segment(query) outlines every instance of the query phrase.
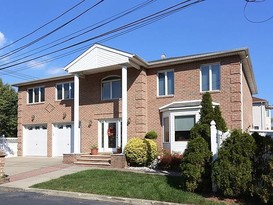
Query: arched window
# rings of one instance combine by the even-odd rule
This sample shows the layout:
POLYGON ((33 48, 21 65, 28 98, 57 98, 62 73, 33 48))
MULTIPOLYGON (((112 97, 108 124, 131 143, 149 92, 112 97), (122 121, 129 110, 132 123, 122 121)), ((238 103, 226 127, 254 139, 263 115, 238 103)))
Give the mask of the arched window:
POLYGON ((102 100, 106 100, 115 99, 121 98, 121 80, 119 76, 108 76, 102 80, 102 100))

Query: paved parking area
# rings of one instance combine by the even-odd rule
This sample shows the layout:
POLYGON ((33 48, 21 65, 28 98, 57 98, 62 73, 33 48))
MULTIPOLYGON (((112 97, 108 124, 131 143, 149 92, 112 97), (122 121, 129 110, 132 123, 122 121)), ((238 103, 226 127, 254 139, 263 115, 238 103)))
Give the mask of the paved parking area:
POLYGON ((11 176, 27 172, 39 169, 48 167, 52 167, 62 165, 62 157, 57 158, 39 157, 15 157, 11 158, 6 158, 5 161, 4 173, 10 176, 11 176))
POLYGON ((53 179, 58 178, 65 175, 88 169, 91 168, 87 167, 76 166, 72 164, 62 164, 62 157, 58 158, 36 157, 16 157, 14 158, 6 158, 5 161, 4 171, 6 175, 8 175, 10 182, 0 185, 0 187, 7 187, 20 188, 25 189, 35 184, 53 179))

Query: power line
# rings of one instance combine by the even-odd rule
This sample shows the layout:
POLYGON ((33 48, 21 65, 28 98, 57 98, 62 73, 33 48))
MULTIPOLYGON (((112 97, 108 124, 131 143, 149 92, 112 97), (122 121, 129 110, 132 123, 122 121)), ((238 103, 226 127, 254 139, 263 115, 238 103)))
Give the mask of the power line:
POLYGON ((73 33, 62 38, 60 38, 52 42, 39 47, 32 50, 24 53, 17 56, 16 57, 20 56, 24 56, 22 57, 7 63, 1 64, 0 66, 3 66, 11 64, 32 56, 47 50, 51 48, 53 48, 57 46, 72 40, 90 32, 95 30, 108 24, 127 15, 140 9, 146 6, 155 1, 156 0, 148 0, 131 8, 119 13, 115 15, 105 19, 97 23, 92 25, 73 33), (59 41, 63 39, 66 39, 49 47, 46 47, 54 42, 58 42, 59 41), (38 51, 34 53, 32 53, 31 52, 43 47, 45 47, 47 48, 38 51), (85 31, 77 35, 73 36, 72 36, 72 35, 79 32, 79 31, 83 31, 84 29, 85 31), (26 55, 24 54, 30 53, 32 54, 26 55), (87 30, 86 29, 86 28, 92 28, 87 30), (70 35, 71 37, 67 39, 70 35))
POLYGON ((244 7, 244 13, 243 11, 244 15, 244 18, 248 21, 252 23, 263 23, 268 21, 272 19, 273 19, 273 15, 268 18, 265 19, 260 21, 256 21, 252 20, 248 17, 247 18, 246 11, 247 7, 249 4, 250 3, 262 3, 266 1, 267 0, 245 0, 246 2, 245 6, 244 7))
POLYGON ((35 33, 46 26, 55 21, 63 16, 67 13, 69 12, 84 2, 86 0, 82 0, 82 1, 78 3, 64 12, 48 22, 39 27, 33 31, 27 34, 11 43, 7 45, 0 48, 0 50, 2 50, 13 45, 18 42, 35 33))
POLYGON ((95 4, 91 6, 87 9, 75 17, 58 27, 46 34, 36 39, 31 42, 20 47, 9 52, 5 54, 0 56, 0 60, 10 56, 17 52, 22 50, 36 43, 52 34, 69 24, 77 19, 89 11, 103 2, 105 0, 101 0, 95 4))
POLYGON ((125 29, 129 29, 134 30, 152 23, 168 16, 185 8, 204 1, 206 0, 197 0, 193 2, 186 5, 178 7, 180 5, 181 5, 189 2, 193 0, 186 0, 175 5, 162 10, 155 13, 139 19, 125 25, 104 33, 96 36, 77 43, 71 45, 51 52, 24 61, 0 68, 0 70, 6 69, 15 66, 34 60, 53 54, 58 52, 63 51, 82 44, 89 42, 98 38, 99 38, 119 32, 125 29), (135 29, 134 29, 130 27, 135 27, 135 29), (175 8, 175 7, 177 7, 179 8, 175 8))

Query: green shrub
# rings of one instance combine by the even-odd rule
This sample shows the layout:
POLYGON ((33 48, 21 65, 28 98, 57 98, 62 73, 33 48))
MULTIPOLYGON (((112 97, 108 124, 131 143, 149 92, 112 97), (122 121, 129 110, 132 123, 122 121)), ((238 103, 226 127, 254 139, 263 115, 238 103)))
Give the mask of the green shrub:
POLYGON ((206 124, 204 124, 196 123, 193 127, 190 132, 190 138, 193 139, 198 138, 196 137, 201 137, 205 139, 208 143, 210 146, 210 125, 206 124))
POLYGON ((143 139, 137 137, 133 137, 135 138, 130 139, 127 144, 125 148, 125 155, 128 163, 132 166, 142 166, 146 164, 147 162, 147 147, 146 143, 144 143, 143 139))
POLYGON ((225 132, 227 131, 227 126, 225 121, 222 116, 220 109, 221 108, 217 105, 216 107, 215 105, 214 112, 214 122, 215 120, 217 130, 219 130, 225 132))
POLYGON ((207 93, 203 94, 201 104, 200 117, 200 121, 199 119, 200 124, 206 124, 210 125, 210 123, 214 118, 214 111, 213 107, 212 100, 211 96, 209 92, 205 92, 207 93))
POLYGON ((181 164, 181 170, 183 181, 182 180, 183 188, 187 191, 188 191, 192 192, 197 190, 198 191, 202 191, 206 190, 210 187, 211 181, 211 176, 210 172, 211 166, 211 155, 212 155, 209 149, 208 144, 205 140, 205 139, 199 136, 189 142, 185 151, 183 155, 183 158, 181 164))
POLYGON ((157 139, 158 136, 156 132, 152 130, 152 131, 147 132, 145 136, 146 139, 157 139))
POLYGON ((269 136, 264 137, 259 135, 258 133, 254 133, 252 136, 254 137, 257 147, 256 152, 254 159, 254 163, 255 163, 253 175, 254 176, 253 183, 253 194, 258 196, 262 201, 262 202, 266 203, 270 202, 273 203, 273 139, 269 136))
POLYGON ((218 159, 214 162, 213 166, 213 170, 212 179, 216 186, 218 191, 225 196, 229 196, 234 197, 239 196, 244 194, 248 194, 252 186, 252 178, 253 166, 252 161, 255 154, 256 145, 253 137, 247 133, 243 133, 238 130, 234 130, 229 138, 226 139, 222 145, 219 151, 218 155, 218 159))
POLYGON ((147 146, 147 164, 150 164, 158 155, 157 145, 156 142, 152 141, 154 140, 149 139, 145 139, 143 140, 144 142, 147 146))
POLYGON ((125 148, 125 154, 127 161, 130 165, 131 166, 144 166, 149 164, 156 158, 157 154, 157 146, 155 142, 151 140, 147 139, 142 139, 137 137, 130 139, 125 148))
POLYGON ((176 171, 180 171, 180 166, 182 161, 183 155, 181 154, 173 153, 173 154, 169 152, 164 152, 162 157, 161 158, 159 163, 158 166, 159 169, 164 170, 176 171))

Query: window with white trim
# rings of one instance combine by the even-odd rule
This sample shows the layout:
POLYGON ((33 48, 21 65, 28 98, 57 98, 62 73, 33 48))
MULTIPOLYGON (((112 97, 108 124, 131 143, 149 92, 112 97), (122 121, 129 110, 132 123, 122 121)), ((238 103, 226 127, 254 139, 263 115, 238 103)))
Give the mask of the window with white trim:
POLYGON ((104 78, 102 81, 102 100, 106 100, 117 99, 121 98, 121 80, 119 76, 111 76, 104 78))
POLYGON ((68 82, 64 83, 56 84, 56 96, 57 100, 61 100, 74 99, 74 82, 68 82))
POLYGON ((36 87, 34 88, 30 88, 27 90, 28 94, 28 103, 30 104, 44 102, 45 100, 45 88, 43 87, 36 87))
POLYGON ((163 96, 174 95, 174 72, 173 70, 169 71, 171 70, 167 71, 164 71, 158 72, 157 76, 158 80, 158 96, 163 96))
POLYGON ((164 129, 164 142, 169 142, 170 141, 169 138, 169 117, 165 117, 164 119, 163 117, 164 129))
POLYGON ((211 91, 220 90, 220 64, 212 64, 210 65, 202 65, 201 68, 201 91, 211 91))
POLYGON ((190 115, 188 116, 175 116, 174 120, 175 126, 175 141, 182 141, 189 140, 190 136, 190 131, 194 125, 195 123, 195 117, 194 115, 190 115))

